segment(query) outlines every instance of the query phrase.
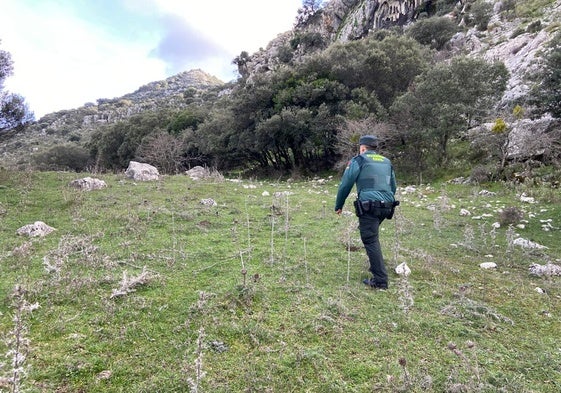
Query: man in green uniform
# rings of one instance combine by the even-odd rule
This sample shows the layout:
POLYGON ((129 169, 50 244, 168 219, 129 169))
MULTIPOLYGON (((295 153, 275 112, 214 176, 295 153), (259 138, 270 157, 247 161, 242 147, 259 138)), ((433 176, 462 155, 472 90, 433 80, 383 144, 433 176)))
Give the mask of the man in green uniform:
POLYGON ((378 144, 377 137, 370 135, 361 136, 359 141, 360 149, 360 154, 352 158, 349 162, 342 177, 338 190, 335 205, 336 214, 341 214, 345 201, 355 183, 358 196, 354 203, 356 214, 359 218, 359 228, 361 239, 364 245, 369 261, 372 278, 362 281, 373 288, 382 289, 388 289, 388 277, 383 258, 379 238, 379 226, 386 218, 391 219, 395 208, 400 202, 395 201, 396 183, 394 170, 390 160, 376 152, 378 144))

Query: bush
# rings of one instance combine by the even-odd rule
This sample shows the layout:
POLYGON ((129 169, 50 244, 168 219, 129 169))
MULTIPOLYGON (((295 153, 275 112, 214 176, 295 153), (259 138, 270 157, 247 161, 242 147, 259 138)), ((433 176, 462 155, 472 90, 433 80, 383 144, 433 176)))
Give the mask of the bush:
POLYGON ((500 212, 499 217, 499 223, 503 226, 514 225, 519 224, 523 217, 522 211, 516 207, 507 207, 500 212))
POLYGON ((480 183, 484 183, 490 180, 491 180, 492 174, 489 168, 488 168, 484 166, 481 165, 474 167, 471 172, 470 179, 471 181, 479 184, 480 183))
POLYGON ((477 26, 477 30, 482 31, 486 31, 488 28, 488 24, 493 13, 493 5, 482 0, 480 0, 474 3, 471 10, 473 25, 477 26))
POLYGON ((457 0, 437 0, 435 3, 436 14, 439 15, 445 15, 453 11, 457 3, 457 0))
POLYGON ((86 149, 75 145, 59 145, 53 147, 46 151, 37 155, 34 160, 37 167, 41 170, 70 170, 78 172, 84 171, 91 163, 91 159, 86 149))
POLYGON ((459 29, 455 22, 447 17, 434 17, 420 20, 415 23, 408 29, 407 34, 421 44, 429 46, 434 49, 441 50, 459 29))
POLYGON ((542 27, 540 19, 529 24, 526 30, 529 33, 535 33, 539 32, 542 28, 542 27))

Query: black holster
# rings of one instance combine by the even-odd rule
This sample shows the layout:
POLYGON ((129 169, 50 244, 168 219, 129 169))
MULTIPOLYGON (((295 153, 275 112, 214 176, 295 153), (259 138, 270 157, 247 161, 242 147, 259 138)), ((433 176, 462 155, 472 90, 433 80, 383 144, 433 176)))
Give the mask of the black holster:
POLYGON ((365 210, 364 210, 362 201, 361 201, 357 199, 353 202, 355 209, 355 213, 357 217, 360 217, 364 215, 365 214, 365 210))
POLYGON ((385 201, 374 201, 370 200, 366 201, 361 201, 357 199, 353 203, 355 208, 355 212, 357 217, 361 217, 366 214, 383 219, 392 219, 395 211, 395 207, 401 203, 398 201, 391 202, 385 201))

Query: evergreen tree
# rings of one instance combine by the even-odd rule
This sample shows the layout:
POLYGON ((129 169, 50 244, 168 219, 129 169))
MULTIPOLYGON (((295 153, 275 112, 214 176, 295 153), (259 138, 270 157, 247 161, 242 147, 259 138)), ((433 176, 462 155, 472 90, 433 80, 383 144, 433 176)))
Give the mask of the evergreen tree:
POLYGON ((537 81, 530 96, 530 102, 536 106, 538 114, 550 113, 554 118, 561 118, 561 32, 558 32, 551 40, 548 46, 547 51, 543 58, 543 69, 534 77, 537 81))
POLYGON ((34 115, 29 109, 22 96, 8 92, 3 89, 5 79, 13 74, 13 64, 10 53, 0 49, 0 132, 12 129, 19 129, 34 120, 34 115))

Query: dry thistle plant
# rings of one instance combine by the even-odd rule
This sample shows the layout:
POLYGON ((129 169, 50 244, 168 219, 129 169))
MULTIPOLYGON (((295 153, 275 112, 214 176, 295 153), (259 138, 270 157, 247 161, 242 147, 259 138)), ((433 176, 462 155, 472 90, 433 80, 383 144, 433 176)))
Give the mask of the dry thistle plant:
POLYGON ((448 391, 467 392, 480 392, 486 390, 486 386, 482 383, 481 378, 475 343, 469 339, 465 344, 471 353, 471 357, 466 356, 458 347, 455 343, 450 342, 447 347, 451 351, 462 361, 465 373, 468 375, 468 379, 465 383, 459 382, 455 382, 451 374, 449 378, 450 384, 448 391))
MULTIPOLYGON (((205 335, 204 329, 202 326, 199 330, 199 332, 196 344, 195 355, 196 355, 194 367, 195 376, 194 378, 190 377, 187 378, 187 382, 189 385, 191 393, 199 393, 201 388, 201 382, 205 375, 206 374, 203 370, 204 339, 205 335)), ((190 368, 186 367, 186 372, 188 372, 190 368)))
POLYGON ((6 358, 10 359, 10 369, 5 373, 6 377, 0 377, 0 388, 7 387, 11 393, 16 393, 23 392, 23 381, 27 373, 25 364, 30 348, 30 341, 28 337, 29 329, 27 325, 27 317, 31 312, 39 307, 39 303, 30 304, 25 298, 26 291, 21 285, 17 284, 12 293, 12 306, 14 310, 13 322, 14 324, 13 329, 8 332, 5 341, 8 350, 6 354, 6 358))
POLYGON ((274 242, 275 232, 275 224, 277 220, 277 216, 282 215, 282 209, 279 207, 280 203, 279 198, 283 194, 277 192, 273 194, 273 199, 271 207, 270 219, 271 223, 270 248, 270 254, 269 263, 274 264, 275 262, 275 246, 274 242))
POLYGON ((506 238, 507 242, 507 252, 511 252, 513 250, 514 246, 514 242, 516 239, 516 234, 513 225, 509 225, 505 233, 506 238))
POLYGON ((435 230, 440 231, 445 221, 444 216, 443 218, 442 212, 446 212, 451 210, 451 202, 449 197, 443 192, 439 200, 439 204, 435 208, 433 212, 433 225, 435 230))
POLYGON ((127 272, 123 270, 123 276, 119 288, 113 289, 110 298, 114 298, 124 296, 130 293, 135 291, 137 286, 144 285, 148 283, 154 279, 155 275, 148 271, 145 265, 141 273, 141 274, 135 277, 128 277, 127 272))
POLYGON ((444 219, 441 213, 441 211, 438 207, 434 209, 433 214, 433 226, 435 230, 440 231, 444 222, 444 219))
POLYGON ((392 392, 407 392, 428 391, 432 391, 433 384, 433 380, 431 376, 427 374, 413 374, 408 370, 406 357, 400 357, 398 362, 402 372, 400 380, 389 374, 386 378, 393 388, 392 392), (402 382, 399 385, 398 382, 402 382))
POLYGON ((404 312, 406 314, 410 311, 414 304, 414 300, 412 287, 408 279, 408 275, 402 274, 398 282, 398 289, 400 305, 401 308, 404 312))
POLYGON ((346 247, 347 257, 347 276, 346 280, 348 284, 350 281, 351 254, 352 251, 356 251, 358 248, 356 239, 354 239, 352 235, 356 232, 357 227, 357 223, 351 215, 351 219, 345 221, 345 225, 343 228, 343 236, 340 238, 344 239, 344 243, 346 247))
POLYGON ((404 385, 404 389, 406 390, 410 388, 412 384, 411 379, 407 370, 407 363, 406 359, 402 357, 403 358, 400 358, 398 363, 402 368, 404 385))
POLYGON ((475 235, 474 230, 472 226, 468 224, 468 225, 465 226, 464 231, 464 240, 461 244, 466 248, 471 250, 475 250, 476 249, 475 240, 475 235))
POLYGON ((23 257, 29 256, 33 249, 33 243, 30 241, 26 241, 20 246, 16 246, 12 251, 12 255, 16 257, 23 257))
POLYGON ((78 236, 66 235, 61 238, 58 245, 58 248, 50 252, 43 257, 43 265, 47 273, 52 274, 56 274, 57 279, 61 279, 61 273, 63 268, 68 262, 71 257, 79 258, 81 264, 87 264, 94 266, 98 260, 98 247, 92 244, 94 239, 101 236, 101 233, 93 236, 78 236))

